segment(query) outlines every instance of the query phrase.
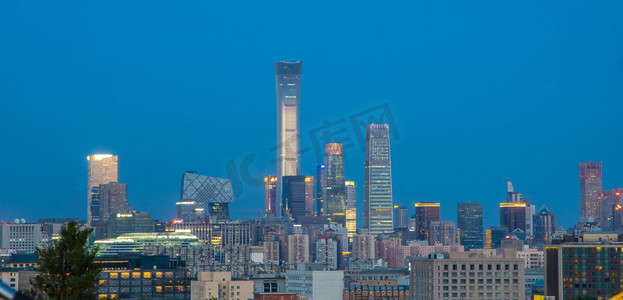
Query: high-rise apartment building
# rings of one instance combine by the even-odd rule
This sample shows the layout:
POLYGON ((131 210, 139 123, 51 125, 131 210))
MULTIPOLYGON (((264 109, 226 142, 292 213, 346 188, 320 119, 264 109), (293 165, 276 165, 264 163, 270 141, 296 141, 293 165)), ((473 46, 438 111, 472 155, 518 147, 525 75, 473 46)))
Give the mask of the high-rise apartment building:
POLYGON ((219 220, 228 220, 229 216, 228 205, 234 201, 233 197, 232 180, 200 175, 193 171, 188 171, 183 174, 182 178, 180 198, 180 202, 186 202, 195 201, 198 209, 207 209, 208 215, 219 220))
POLYGON ((520 229, 524 234, 526 231, 526 203, 516 202, 508 202, 504 203, 500 203, 500 225, 508 228, 508 233, 512 232, 516 229, 520 229))
MULTIPOLYGON (((299 175, 300 169, 300 90, 302 66, 302 62, 289 62, 279 61, 274 64, 276 87, 277 109, 277 190, 276 199, 282 199, 282 176, 295 176, 299 175)), ((282 210, 281 206, 277 211, 277 215, 281 216, 282 210)))
POLYGON ((119 181, 118 174, 118 156, 109 154, 96 154, 94 155, 87 156, 88 170, 87 196, 88 204, 88 220, 89 226, 98 222, 101 221, 99 191, 99 185, 119 181))
POLYGON ((458 202, 457 208, 458 232, 459 243, 465 247, 465 250, 473 249, 484 248, 483 241, 484 243, 483 230, 483 207, 479 203, 466 201, 468 202, 458 202))
POLYGON ((446 245, 452 245, 456 244, 456 227, 453 221, 431 221, 429 224, 429 229, 428 244, 431 245, 439 244, 446 245))
POLYGON ((326 215, 330 221, 339 223, 345 225, 346 209, 346 197, 345 174, 344 160, 343 145, 340 143, 327 143, 325 146, 325 164, 327 168, 326 200, 326 215))
POLYGON ((428 241, 429 237, 429 226, 431 221, 440 221, 440 203, 425 202, 415 203, 415 214, 414 216, 416 224, 416 239, 422 241, 428 241))
POLYGON ((408 214, 408 210, 405 206, 401 205, 395 205, 394 208, 394 227, 397 229, 407 229, 409 226, 408 222, 409 220, 408 214))
POLYGON ((393 221, 392 210, 393 206, 392 193, 391 165, 389 135, 389 128, 387 124, 371 124, 367 125, 366 142, 365 172, 364 177, 364 228, 369 229, 371 234, 380 234, 384 232, 393 230, 393 221))
POLYGON ((316 216, 324 216, 326 211, 326 193, 327 173, 327 169, 325 164, 317 164, 316 188, 316 216))
POLYGON ((310 259, 310 252, 309 254, 310 246, 309 235, 305 235, 298 233, 287 236, 287 262, 291 264, 304 263, 308 263, 310 259))
POLYGON ((602 185, 602 162, 583 162, 579 164, 580 186, 580 202, 581 218, 594 218, 599 224, 600 220, 601 196, 603 190, 602 185))
POLYGON ((358 233, 353 237, 352 254, 353 259, 374 259, 376 251, 375 250, 376 240, 376 236, 367 232, 367 230, 362 230, 363 232, 358 233))
POLYGON ((277 189, 277 176, 264 176, 265 198, 265 216, 276 216, 275 208, 277 205, 276 201, 277 189))
POLYGON ((357 220, 356 208, 357 196, 357 187, 354 181, 345 181, 346 187, 346 201, 347 205, 346 216, 346 227, 348 231, 348 237, 351 238, 356 234, 357 220))

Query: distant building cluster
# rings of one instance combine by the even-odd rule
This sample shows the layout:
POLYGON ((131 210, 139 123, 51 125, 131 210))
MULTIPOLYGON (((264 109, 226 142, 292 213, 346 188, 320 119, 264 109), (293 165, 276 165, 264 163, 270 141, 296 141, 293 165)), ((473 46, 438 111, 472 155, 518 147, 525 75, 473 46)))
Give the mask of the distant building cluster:
MULTIPOLYGON (((348 146, 343 139, 327 136, 322 141, 314 174, 301 174, 300 117, 301 62, 276 62, 274 66, 277 102, 277 124, 276 171, 264 177, 264 208, 258 219, 232 220, 229 209, 235 205, 232 180, 187 171, 181 174, 180 196, 166 205, 175 206, 175 219, 155 220, 149 212, 134 210, 128 201, 128 185, 119 181, 119 156, 110 154, 88 155, 87 200, 88 215, 82 226, 94 229, 91 246, 99 248, 97 259, 104 269, 97 281, 100 299, 325 299, 510 299, 570 299, 581 296, 609 299, 617 295, 623 286, 623 200, 622 189, 603 190, 601 162, 580 162, 580 221, 572 228, 564 229, 558 226, 556 215, 544 205, 537 210, 531 199, 516 191, 509 177, 506 181, 506 195, 500 193, 499 225, 485 228, 483 222, 483 207, 479 202, 460 200, 456 207, 456 221, 443 219, 441 209, 454 209, 433 200, 397 205, 392 190, 390 124, 381 122, 361 124, 365 130, 363 172, 363 183, 350 180, 355 175, 346 173, 345 162, 348 146), (363 193, 362 209, 357 209, 358 187, 363 193)), ((37 275, 36 247, 49 247, 69 219, 41 219, 35 222, 18 221, 0 223, 0 279, 14 288, 28 289, 30 278, 37 275)))

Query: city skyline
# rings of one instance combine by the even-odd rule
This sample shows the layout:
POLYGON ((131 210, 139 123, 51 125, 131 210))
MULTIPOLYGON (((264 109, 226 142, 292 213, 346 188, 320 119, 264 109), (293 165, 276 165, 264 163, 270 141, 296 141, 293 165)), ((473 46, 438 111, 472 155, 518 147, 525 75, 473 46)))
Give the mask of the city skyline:
MULTIPOLYGON (((503 180, 508 176, 538 209, 543 204, 558 216, 560 226, 570 227, 579 217, 578 162, 603 161, 603 190, 611 190, 623 186, 622 159, 617 151, 623 141, 617 138, 617 113, 622 107, 621 39, 611 39, 619 34, 621 20, 614 15, 618 8, 603 4, 584 7, 565 6, 548 13, 506 4, 476 4, 468 10, 476 15, 442 9, 435 4, 411 4, 410 8, 424 6, 428 9, 407 18, 395 7, 384 8, 397 13, 397 18, 382 17, 370 27, 344 26, 337 18, 344 9, 321 13, 330 20, 326 27, 316 27, 312 14, 302 14, 300 27, 274 31, 282 21, 296 21, 286 13, 265 23, 247 12, 241 13, 269 34, 253 32, 247 25, 229 24, 219 36, 204 29, 212 26, 189 26, 197 31, 187 32, 188 25, 214 22, 194 15, 167 29, 170 34, 153 35, 150 28, 136 25, 134 18, 126 14, 110 26, 122 33, 115 38, 105 33, 109 30, 93 23, 84 24, 62 6, 45 5, 35 8, 22 4, 12 4, 28 18, 20 19, 3 11, 1 21, 18 26, 1 26, 0 36, 11 41, 21 41, 24 35, 48 45, 59 39, 67 43, 42 51, 17 42, 1 50, 5 69, 0 97, 6 100, 1 121, 10 146, 0 150, 3 157, 11 158, 6 165, 0 189, 0 202, 6 206, 0 219, 85 216, 85 155, 110 152, 120 156, 120 177, 128 186, 128 200, 136 210, 151 210, 155 218, 170 219, 175 215, 173 204, 179 197, 179 177, 186 169, 228 179, 235 169, 243 190, 232 207, 232 218, 255 217, 263 202, 263 176, 275 174, 275 115, 274 61, 305 61, 305 80, 301 92, 301 151, 301 175, 315 176, 316 152, 309 133, 328 122, 346 121, 365 110, 388 104, 400 135, 391 137, 394 204, 407 206, 412 215, 414 202, 441 202, 442 220, 455 220, 456 196, 442 190, 459 191, 464 199, 482 203, 486 229, 499 223, 499 203, 504 200, 503 180), (262 41, 258 51, 250 51, 242 41, 226 44, 233 52, 196 40, 197 33, 216 40, 241 34, 262 41), (46 33, 35 30, 30 25, 51 20, 50 14, 62 16, 63 22, 50 24, 46 33), (588 112, 601 118, 590 127, 577 120, 588 112), (46 192, 46 201, 39 200, 29 180, 37 181, 46 192), (594 22, 573 16, 590 12, 603 17, 594 22), (467 24, 462 29, 443 25, 446 18, 467 24), (536 33, 523 27, 525 14, 531 16, 536 33), (211 137, 206 140, 206 124, 220 124, 223 129, 210 131, 211 137), (92 122, 93 114, 109 116, 114 122, 92 122), (250 154, 255 154, 244 178, 242 164, 250 154), (500 9, 509 22, 497 27, 500 9), (588 137, 600 143, 580 143, 581 137, 588 137), (332 75, 347 72, 339 83, 332 75), (134 36, 145 36, 144 43, 134 42, 134 36), (171 57, 176 63, 163 62, 161 57, 171 57), (336 46, 327 48, 320 38, 336 46), (250 72, 243 77, 238 73, 243 69, 250 72), (35 120, 16 128, 24 120, 35 120)), ((345 149, 346 177, 360 184, 358 198, 363 200, 363 154, 354 128, 348 127, 351 146, 345 149)), ((93 22, 106 20, 111 8, 99 7, 93 22)), ((298 10, 313 11, 315 7, 296 3, 298 10)), ((354 11, 364 16, 371 11, 358 7, 354 11)), ((276 13, 289 11, 275 6, 276 13)), ((364 211, 361 200, 357 211, 364 211)), ((353 24, 367 24, 356 19, 353 24)))

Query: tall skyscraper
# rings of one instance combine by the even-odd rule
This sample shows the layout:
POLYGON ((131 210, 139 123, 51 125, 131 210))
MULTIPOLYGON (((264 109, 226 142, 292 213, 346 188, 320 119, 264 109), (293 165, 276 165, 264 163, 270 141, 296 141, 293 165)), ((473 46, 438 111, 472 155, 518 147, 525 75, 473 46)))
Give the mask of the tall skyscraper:
POLYGON ((122 184, 114 182, 104 184, 99 185, 100 208, 100 216, 102 221, 106 221, 110 219, 114 216, 118 214, 124 214, 131 213, 131 208, 127 201, 127 184, 122 184))
POLYGON ((356 207, 357 197, 357 187, 354 181, 345 181, 346 187, 346 204, 347 208, 346 213, 346 227, 348 231, 348 237, 351 238, 356 234, 356 225, 357 221, 356 217, 357 217, 356 211, 357 211, 356 207))
POLYGON ((99 187, 100 184, 106 184, 112 182, 118 182, 118 156, 109 154, 97 154, 93 155, 87 156, 88 168, 88 182, 87 186, 88 198, 87 196, 88 204, 88 220, 89 226, 93 226, 97 222, 101 221, 99 187))
POLYGON ((594 218, 599 224, 600 214, 602 187, 602 162, 583 162, 579 164, 580 186, 580 202, 581 218, 594 218))
POLYGON ((440 221, 440 203, 424 202, 419 203, 415 203, 415 214, 414 216, 416 224, 416 239, 422 241, 428 241, 429 237, 429 227, 431 221, 440 221))
POLYGON ((339 223, 345 225, 346 206, 345 169, 344 164, 343 145, 340 143, 327 143, 325 146, 325 164, 327 168, 326 200, 326 215, 330 221, 339 223))
POLYGON ((364 228, 369 229, 371 234, 379 234, 384 232, 393 230, 393 221, 392 210, 393 206, 392 193, 391 166, 389 136, 389 128, 387 124, 371 124, 367 125, 366 144, 364 184, 364 228))
POLYGON ((201 175, 193 171, 188 171, 183 174, 182 180, 180 198, 180 202, 188 202, 195 201, 196 205, 196 210, 206 209, 209 216, 215 217, 219 220, 228 220, 229 216, 228 205, 234 201, 233 196, 233 192, 231 180, 201 175))
POLYGON ((466 251, 470 249, 475 249, 484 248, 483 241, 484 241, 483 232, 483 206, 476 202, 471 202, 458 202, 457 214, 459 243, 464 246, 466 251))
POLYGON ((314 176, 305 176, 305 215, 309 216, 313 216, 315 213, 314 207, 315 201, 315 181, 314 176))
MULTIPOLYGON (((282 199, 282 176, 298 176, 300 171, 300 122, 299 117, 300 107, 300 89, 302 66, 302 62, 287 62, 279 61, 274 64, 276 86, 277 108, 277 192, 276 199, 282 199)), ((277 211, 278 216, 281 216, 282 206, 277 211)))
POLYGON ((276 201, 277 189, 277 176, 267 176, 264 178, 265 188, 265 216, 276 216, 275 208, 277 204, 276 201))
POLYGON ((395 205, 394 208, 394 227, 397 229, 407 229, 409 226, 408 222, 409 218, 408 215, 408 211, 406 207, 402 205, 395 205))
POLYGON ((317 216, 324 216, 326 211, 326 193, 327 173, 327 169, 325 164, 317 164, 316 189, 316 212, 317 216))
POLYGON ((282 199, 284 210, 282 213, 283 216, 290 216, 298 221, 302 217, 306 215, 306 176, 283 176, 283 199, 282 199))
POLYGON ((519 229, 525 233, 526 231, 526 203, 514 202, 510 203, 500 203, 500 225, 508 228, 509 233, 513 232, 515 229, 519 229))

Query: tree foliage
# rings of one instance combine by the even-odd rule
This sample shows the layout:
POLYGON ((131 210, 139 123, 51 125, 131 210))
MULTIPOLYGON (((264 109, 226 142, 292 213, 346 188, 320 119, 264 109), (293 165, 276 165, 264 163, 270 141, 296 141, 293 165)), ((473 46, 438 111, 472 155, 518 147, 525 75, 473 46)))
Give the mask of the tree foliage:
POLYGON ((97 299, 97 280, 102 267, 94 261, 97 252, 96 248, 88 249, 88 240, 93 229, 82 229, 75 220, 65 225, 61 230, 59 239, 54 241, 51 247, 37 249, 36 253, 38 261, 40 274, 31 279, 32 288, 28 294, 38 299, 51 299, 55 300, 76 299, 97 299))

